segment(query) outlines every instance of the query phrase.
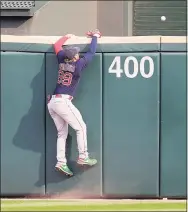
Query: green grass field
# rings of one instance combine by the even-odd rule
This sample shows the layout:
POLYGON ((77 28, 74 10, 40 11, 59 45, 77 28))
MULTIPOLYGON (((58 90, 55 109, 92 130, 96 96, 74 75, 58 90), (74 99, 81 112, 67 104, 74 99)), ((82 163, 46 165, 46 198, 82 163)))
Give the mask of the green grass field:
POLYGON ((25 199, 19 200, 13 199, 9 200, 1 199, 1 211, 111 211, 166 211, 186 211, 186 201, 176 201, 158 200, 154 201, 132 200, 49 200, 33 200, 25 199))

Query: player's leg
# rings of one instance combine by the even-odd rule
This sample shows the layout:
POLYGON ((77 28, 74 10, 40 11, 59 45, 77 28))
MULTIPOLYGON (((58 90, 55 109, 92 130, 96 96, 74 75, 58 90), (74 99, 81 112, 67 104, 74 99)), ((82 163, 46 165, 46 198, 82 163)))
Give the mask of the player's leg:
POLYGON ((68 121, 70 126, 76 131, 77 137, 78 150, 79 154, 78 164, 84 165, 89 165, 91 166, 96 164, 97 162, 97 160, 95 159, 91 159, 88 154, 87 139, 87 127, 85 123, 79 110, 73 105, 71 101, 67 100, 67 102, 70 112, 69 117, 70 117, 68 121))
POLYGON ((61 171, 68 175, 72 176, 73 174, 72 172, 67 165, 66 152, 66 141, 68 134, 68 123, 65 122, 59 115, 55 113, 51 107, 53 106, 51 104, 49 107, 48 105, 49 112, 53 120, 57 130, 57 154, 56 159, 57 157, 57 162, 56 167, 55 165, 56 170, 61 171))
POLYGON ((63 98, 62 97, 62 101, 64 105, 62 108, 61 104, 56 103, 56 105, 55 109, 56 113, 60 115, 76 132, 77 136, 77 140, 79 156, 78 163, 81 164, 91 165, 90 166, 97 164, 97 160, 89 158, 88 154, 87 141, 87 128, 85 123, 83 120, 82 116, 77 108, 74 106, 70 100, 63 98))

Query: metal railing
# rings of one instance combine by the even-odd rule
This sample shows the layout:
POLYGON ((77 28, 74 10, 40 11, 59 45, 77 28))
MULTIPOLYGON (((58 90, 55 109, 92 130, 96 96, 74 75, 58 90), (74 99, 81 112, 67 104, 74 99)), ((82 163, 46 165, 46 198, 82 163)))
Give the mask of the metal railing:
POLYGON ((3 10, 10 9, 8 10, 12 9, 10 10, 14 9, 12 10, 16 9, 20 9, 22 10, 24 9, 28 10, 35 6, 35 1, 13 1, 11 0, 7 1, 1 0, 1 9, 5 9, 3 10))

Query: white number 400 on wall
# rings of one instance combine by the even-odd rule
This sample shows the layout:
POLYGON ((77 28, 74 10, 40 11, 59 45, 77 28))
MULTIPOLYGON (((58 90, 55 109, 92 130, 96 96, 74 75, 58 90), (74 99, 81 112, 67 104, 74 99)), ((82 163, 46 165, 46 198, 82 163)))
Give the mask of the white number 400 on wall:
MULTIPOLYGON (((135 57, 131 56, 127 56, 124 62, 124 71, 125 75, 129 78, 133 78, 137 76, 138 72, 140 72, 141 76, 145 78, 151 78, 154 72, 154 63, 152 58, 148 56, 145 56, 141 58, 140 63, 138 61, 135 57), (133 72, 131 73, 130 74, 129 65, 131 61, 133 64, 133 72), (145 72, 145 62, 148 62, 149 64, 149 71, 145 72)), ((108 70, 109 73, 113 73, 116 74, 116 77, 120 78, 123 71, 121 68, 121 58, 120 56, 116 56, 113 61, 108 70)))

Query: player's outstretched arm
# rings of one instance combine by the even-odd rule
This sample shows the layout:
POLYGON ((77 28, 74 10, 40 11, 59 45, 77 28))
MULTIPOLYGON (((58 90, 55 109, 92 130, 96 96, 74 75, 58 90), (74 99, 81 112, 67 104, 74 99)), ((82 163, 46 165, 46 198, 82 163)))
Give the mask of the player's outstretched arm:
POLYGON ((62 37, 54 43, 54 48, 56 55, 61 51, 63 50, 62 47, 66 41, 70 38, 74 36, 75 35, 69 34, 66 35, 62 37))
POLYGON ((91 61, 96 52, 97 44, 97 38, 100 38, 101 36, 101 34, 99 30, 97 30, 93 32, 90 31, 86 33, 88 35, 86 36, 92 37, 92 38, 89 48, 88 52, 85 54, 84 54, 83 58, 81 58, 79 62, 80 62, 80 67, 81 65, 82 69, 91 61))

